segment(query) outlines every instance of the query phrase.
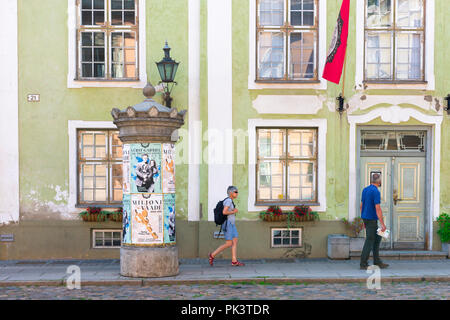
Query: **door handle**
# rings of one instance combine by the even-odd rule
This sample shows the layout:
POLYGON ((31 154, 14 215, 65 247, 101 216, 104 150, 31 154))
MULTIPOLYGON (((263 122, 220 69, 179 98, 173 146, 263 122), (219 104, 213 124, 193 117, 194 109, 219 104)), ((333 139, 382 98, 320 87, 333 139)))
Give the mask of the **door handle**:
POLYGON ((394 205, 397 205, 397 201, 400 201, 404 199, 399 199, 398 196, 397 190, 394 189, 393 193, 393 197, 394 205))

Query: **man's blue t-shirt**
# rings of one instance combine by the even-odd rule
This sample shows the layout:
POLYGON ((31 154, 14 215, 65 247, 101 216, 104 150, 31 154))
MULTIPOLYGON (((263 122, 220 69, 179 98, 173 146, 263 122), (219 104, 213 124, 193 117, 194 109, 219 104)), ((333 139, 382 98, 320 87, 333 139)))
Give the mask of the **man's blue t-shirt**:
POLYGON ((378 220, 378 217, 377 217, 375 205, 380 203, 380 193, 377 187, 376 186, 371 184, 372 185, 370 185, 363 189, 361 198, 362 206, 361 218, 371 220, 378 220))

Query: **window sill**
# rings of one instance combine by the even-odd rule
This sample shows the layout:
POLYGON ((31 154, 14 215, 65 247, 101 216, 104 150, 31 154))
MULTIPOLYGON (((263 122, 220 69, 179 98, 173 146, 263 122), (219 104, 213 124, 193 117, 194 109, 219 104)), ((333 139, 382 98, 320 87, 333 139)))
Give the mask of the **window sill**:
POLYGON ((428 82, 426 81, 408 82, 394 82, 396 83, 390 82, 392 83, 386 82, 378 82, 367 81, 363 82, 362 87, 366 90, 422 90, 427 90, 428 88, 428 82))
POLYGON ((248 90, 272 89, 282 89, 315 90, 327 90, 327 85, 326 80, 302 81, 265 81, 261 80, 249 79, 248 86, 248 90))
POLYGON ((82 80, 74 79, 68 81, 68 88, 86 88, 90 87, 99 88, 116 88, 120 87, 125 88, 142 88, 146 85, 146 81, 142 80, 82 80))
POLYGON ((320 206, 320 203, 316 202, 307 203, 303 202, 304 203, 292 202, 289 203, 285 202, 272 202, 268 203, 262 202, 255 202, 255 206, 281 206, 286 207, 305 206, 320 206))
POLYGON ((77 204, 76 203, 75 208, 110 208, 114 208, 118 209, 123 207, 123 205, 121 204, 112 204, 114 205, 108 204, 110 205, 104 204, 77 204))

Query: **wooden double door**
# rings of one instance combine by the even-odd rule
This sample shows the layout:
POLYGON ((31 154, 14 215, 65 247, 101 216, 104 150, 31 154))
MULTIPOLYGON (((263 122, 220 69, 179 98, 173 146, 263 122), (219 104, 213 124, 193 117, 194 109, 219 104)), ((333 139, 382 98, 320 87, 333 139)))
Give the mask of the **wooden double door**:
POLYGON ((382 241, 381 248, 386 249, 425 249, 426 183, 426 160, 425 156, 419 156, 415 157, 407 156, 362 156, 360 159, 361 163, 360 196, 361 196, 362 189, 370 184, 370 176, 375 173, 381 173, 382 181, 381 187, 379 188, 381 196, 381 207, 385 223, 391 234, 390 238, 382 241))

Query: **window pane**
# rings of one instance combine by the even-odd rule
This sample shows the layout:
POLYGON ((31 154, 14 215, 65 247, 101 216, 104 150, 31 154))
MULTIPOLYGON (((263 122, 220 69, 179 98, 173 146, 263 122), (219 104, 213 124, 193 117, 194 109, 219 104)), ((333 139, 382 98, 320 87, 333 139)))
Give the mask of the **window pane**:
POLYGON ((295 79, 309 79, 314 78, 315 74, 315 68, 316 62, 315 55, 316 37, 315 32, 304 32, 300 33, 291 33, 290 38, 290 70, 289 77, 295 79))
POLYGON ((82 61, 85 62, 85 61, 88 62, 92 61, 92 50, 89 48, 83 48, 82 51, 82 61))
POLYGON ((123 6, 123 1, 121 0, 111 0, 111 8, 114 9, 123 9, 122 4, 123 6))
POLYGON ((92 9, 92 0, 83 0, 82 3, 82 9, 92 9))
POLYGON ((93 190, 90 189, 88 190, 85 189, 83 192, 83 200, 89 202, 93 201, 93 190))
POLYGON ((291 0, 290 14, 291 22, 290 20, 291 25, 298 26, 314 26, 314 0, 291 0))
POLYGON ((95 145, 98 146, 106 146, 106 133, 102 133, 104 132, 100 133, 96 133, 95 136, 95 145))
POLYGON ((98 46, 103 47, 105 44, 105 34, 102 32, 94 32, 94 46, 98 46))
POLYGON ((367 13, 366 22, 366 26, 371 28, 380 27, 388 27, 392 26, 392 0, 367 0, 367 7, 366 11, 367 13))
POLYGON ((92 33, 88 32, 83 32, 81 33, 82 41, 82 46, 91 46, 92 44, 92 33))
POLYGON ((94 188, 94 179, 91 177, 84 177, 83 182, 83 188, 90 188, 88 189, 94 188))
POLYGON ((135 15, 134 11, 124 11, 124 24, 127 25, 134 25, 135 23, 135 15))
POLYGON ((279 26, 283 25, 284 21, 284 0, 261 0, 259 7, 259 24, 262 26, 279 26))
POLYGON ((105 41, 104 40, 105 34, 102 32, 82 32, 81 37, 81 43, 82 47, 80 60, 83 62, 87 61, 102 62, 93 64, 81 63, 81 77, 89 77, 104 78, 105 74, 105 63, 104 65, 105 58, 104 54, 105 50, 104 45, 105 41))
POLYGON ((288 132, 288 153, 290 157, 294 157, 309 158, 315 157, 315 149, 316 149, 315 145, 316 137, 315 139, 316 132, 313 130, 289 129, 288 132))
POLYGON ((102 10, 98 11, 94 11, 94 25, 103 25, 104 23, 104 11, 102 10))
POLYGON ((397 0, 396 24, 400 27, 413 28, 423 28, 423 0, 397 0))
POLYGON ((92 11, 87 11, 83 10, 82 13, 82 25, 92 25, 92 11))
POLYGON ((284 137, 285 131, 278 129, 258 129, 259 153, 259 157, 273 157, 277 158, 283 156, 284 144, 285 138, 284 137))
POLYGON ((122 11, 112 11, 111 14, 112 25, 122 25, 122 11))
POLYGON ((134 65, 127 65, 129 64, 125 65, 125 77, 128 78, 135 78, 136 76, 136 66, 134 65))
POLYGON ((124 0, 124 9, 133 9, 134 11, 135 7, 135 0, 124 0))
POLYGON ((366 79, 392 79, 392 73, 391 69, 392 61, 392 33, 376 33, 368 32, 366 35, 366 79))
POLYGON ((104 190, 96 189, 95 192, 95 201, 101 202, 105 202, 106 200, 106 190, 104 190))
POLYGON ((89 158, 94 158, 94 149, 93 147, 85 146, 87 147, 83 147, 82 158, 88 159, 89 158))
POLYGON ((284 78, 284 34, 281 32, 259 32, 259 50, 258 54, 259 58, 259 68, 258 73, 260 78, 284 78))
POLYGON ((413 33, 396 33, 396 46, 397 44, 396 52, 397 56, 396 73, 396 78, 403 80, 420 80, 422 77, 421 67, 422 63, 422 49, 421 34, 413 33))
POLYGON ((99 78, 103 78, 105 75, 105 68, 104 64, 100 63, 102 64, 95 63, 97 64, 94 64, 94 77, 99 78))
POLYGON ((124 69, 122 64, 114 64, 112 67, 112 77, 115 78, 123 78, 124 76, 124 69))
POLYGON ((280 162, 262 162, 259 164, 258 183, 258 188, 259 198, 269 200, 284 199, 283 193, 284 187, 283 177, 284 173, 284 165, 280 162))
POLYGON ((104 0, 94 0, 94 9, 104 9, 104 0))

